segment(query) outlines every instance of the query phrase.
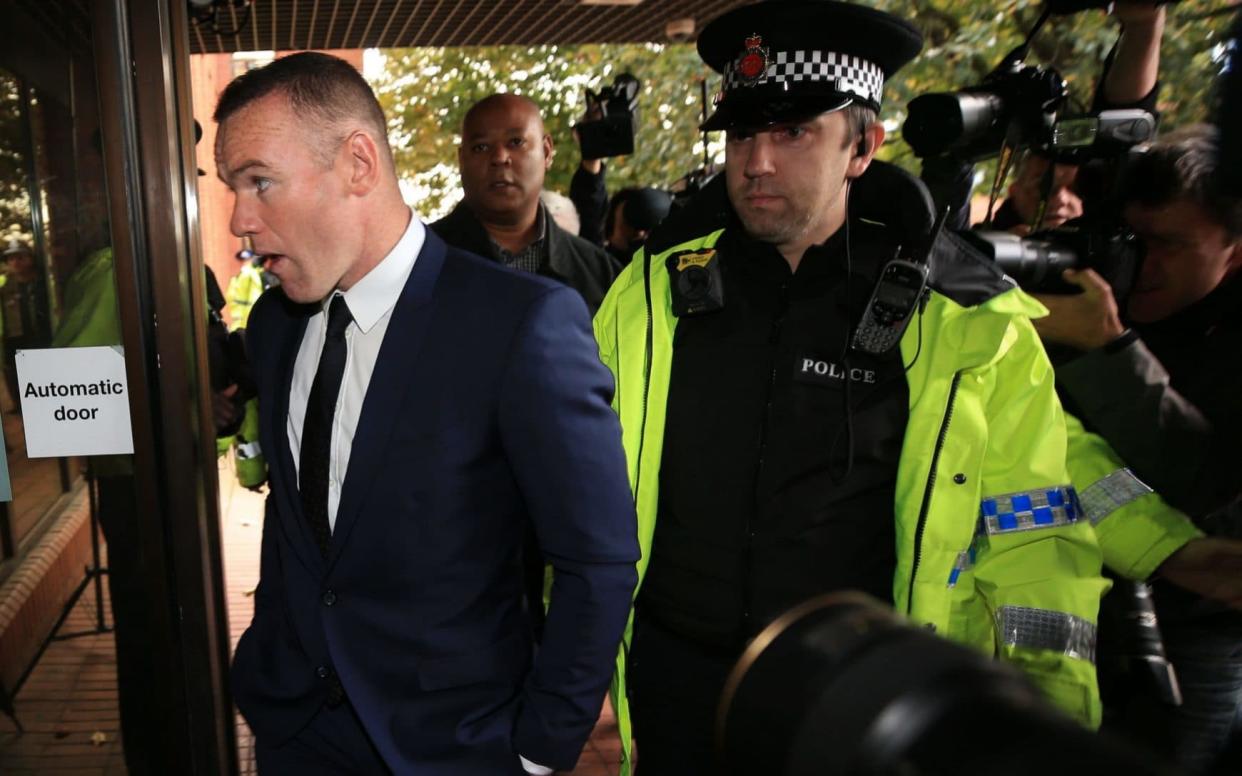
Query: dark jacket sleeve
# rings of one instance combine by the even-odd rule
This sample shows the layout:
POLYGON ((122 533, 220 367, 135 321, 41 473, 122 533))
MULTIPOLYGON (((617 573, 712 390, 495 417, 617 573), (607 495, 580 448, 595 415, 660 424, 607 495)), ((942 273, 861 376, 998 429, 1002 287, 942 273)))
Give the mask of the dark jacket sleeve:
POLYGON ((553 570, 553 581, 541 648, 525 684, 514 736, 516 751, 531 761, 560 770, 572 769, 593 727, 613 672, 616 653, 628 618, 632 593, 638 581, 635 566, 639 556, 635 511, 630 493, 618 418, 610 407, 614 386, 610 372, 601 363, 582 297, 567 288, 552 288, 532 304, 515 336, 503 379, 498 417, 502 442, 530 514, 542 554, 553 570))
POLYGON ((1098 348, 1057 367, 1057 382, 1095 432, 1104 437, 1133 471, 1172 504, 1197 519, 1224 507, 1238 495, 1237 474, 1239 463, 1235 433, 1239 418, 1213 418, 1171 386, 1169 373, 1141 340, 1136 338, 1119 348, 1098 348))
POLYGON ((945 222, 945 229, 961 231, 970 228, 970 200, 975 169, 974 165, 950 155, 944 155, 924 159, 919 176, 931 194, 936 214, 949 210, 949 214, 945 222))
POLYGON ((593 175, 587 172, 579 165, 571 180, 569 195, 578 212, 580 223, 579 235, 595 245, 603 247, 605 239, 604 231, 608 200, 606 188, 606 168, 602 166, 599 174, 593 175))

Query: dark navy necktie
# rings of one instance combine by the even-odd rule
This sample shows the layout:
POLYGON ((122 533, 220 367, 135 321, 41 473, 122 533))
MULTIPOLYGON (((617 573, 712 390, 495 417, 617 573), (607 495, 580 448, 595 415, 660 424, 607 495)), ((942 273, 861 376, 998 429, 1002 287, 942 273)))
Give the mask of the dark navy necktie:
POLYGON ((343 296, 337 293, 331 302, 328 314, 326 337, 309 397, 302 432, 299 465, 299 489, 304 512, 323 557, 328 556, 331 531, 328 513, 328 500, 333 419, 346 364, 348 349, 344 333, 353 319, 343 296))

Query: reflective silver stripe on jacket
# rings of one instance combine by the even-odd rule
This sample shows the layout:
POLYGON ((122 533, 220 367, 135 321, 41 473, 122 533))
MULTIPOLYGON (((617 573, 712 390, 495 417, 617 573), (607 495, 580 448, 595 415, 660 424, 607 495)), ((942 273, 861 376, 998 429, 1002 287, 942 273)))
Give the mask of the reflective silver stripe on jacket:
POLYGON ((1063 526, 1075 522, 1080 516, 1074 488, 1067 486, 1053 486, 1035 490, 1018 492, 986 497, 981 500, 979 532, 991 535, 1063 526))
POLYGON ((260 443, 256 441, 238 444, 235 452, 238 458, 245 459, 250 459, 258 457, 262 454, 260 443))
POLYGON ((1083 511, 1090 521, 1092 525, 1096 525, 1118 509, 1141 497, 1153 492, 1151 488, 1141 482, 1127 467, 1115 471, 1087 487, 1080 495, 1080 504, 1083 511))
POLYGON ((1048 650, 1062 653, 1070 657, 1095 662, 1096 627, 1085 619, 1067 613, 1021 606, 1003 606, 995 613, 1001 643, 1010 646, 1048 650))

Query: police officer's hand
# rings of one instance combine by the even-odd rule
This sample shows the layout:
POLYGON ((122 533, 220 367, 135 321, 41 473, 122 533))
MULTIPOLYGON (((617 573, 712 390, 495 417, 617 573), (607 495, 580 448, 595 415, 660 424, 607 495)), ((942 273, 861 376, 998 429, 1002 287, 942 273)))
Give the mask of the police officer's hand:
POLYGON ((1066 270, 1062 276, 1064 280, 1083 289, 1083 293, 1074 295, 1036 295, 1037 299, 1049 309, 1050 315, 1033 321, 1035 328, 1045 342, 1067 345, 1086 351, 1101 347, 1115 340, 1126 331, 1120 320, 1118 307, 1109 284, 1095 270, 1087 269, 1082 271, 1066 270))
POLYGON ((236 383, 222 390, 213 392, 212 399, 212 407, 217 436, 222 437, 229 436, 237 431, 242 419, 243 409, 239 407, 234 397, 238 394, 239 387, 236 383))
POLYGON ((1158 575, 1178 586, 1207 598, 1229 605, 1233 608, 1242 610, 1242 541, 1216 537, 1202 537, 1190 541, 1164 561, 1157 571, 1158 575))

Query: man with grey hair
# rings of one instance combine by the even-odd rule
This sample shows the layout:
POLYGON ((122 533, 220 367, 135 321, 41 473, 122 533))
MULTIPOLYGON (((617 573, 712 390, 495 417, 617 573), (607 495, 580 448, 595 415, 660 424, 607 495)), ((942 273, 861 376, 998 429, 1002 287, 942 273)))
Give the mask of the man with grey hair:
POLYGON ((579 234, 581 224, 579 214, 576 207, 570 198, 553 190, 543 189, 540 194, 540 200, 546 211, 556 224, 570 234, 575 235, 579 234))

